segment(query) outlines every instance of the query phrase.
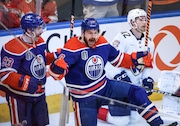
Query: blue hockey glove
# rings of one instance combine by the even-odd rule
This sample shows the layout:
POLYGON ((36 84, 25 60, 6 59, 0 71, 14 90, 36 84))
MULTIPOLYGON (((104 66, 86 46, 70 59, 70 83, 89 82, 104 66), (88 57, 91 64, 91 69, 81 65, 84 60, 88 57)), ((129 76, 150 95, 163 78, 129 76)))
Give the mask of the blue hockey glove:
POLYGON ((40 81, 37 79, 36 78, 25 75, 25 76, 22 75, 19 81, 19 85, 17 86, 21 89, 20 90, 33 94, 36 93, 37 89, 38 91, 38 86, 41 85, 41 81, 40 81))
MULTIPOLYGON (((142 86, 146 89, 150 90, 153 89, 154 85, 154 80, 150 77, 143 79, 142 84, 142 86)), ((147 92, 148 96, 152 94, 152 92, 148 92, 148 94, 147 92)))
POLYGON ((119 81, 121 80, 122 81, 131 82, 131 81, 126 72, 124 70, 119 74, 115 75, 114 78, 115 79, 119 81))
POLYGON ((148 52, 146 51, 143 52, 143 51, 139 52, 133 52, 131 55, 131 59, 134 65, 135 66, 144 65, 143 57, 147 56, 148 54, 148 52))

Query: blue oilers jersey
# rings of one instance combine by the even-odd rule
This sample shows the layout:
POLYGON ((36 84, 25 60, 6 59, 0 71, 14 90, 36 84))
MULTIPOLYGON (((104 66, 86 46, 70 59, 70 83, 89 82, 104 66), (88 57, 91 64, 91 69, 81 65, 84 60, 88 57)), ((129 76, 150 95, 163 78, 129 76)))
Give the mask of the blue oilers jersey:
MULTIPOLYGON (((24 91, 17 90, 13 88, 6 83, 3 82, 16 83, 17 83, 17 87, 20 79, 21 78, 12 78, 12 76, 15 77, 11 74, 29 75, 27 76, 33 77, 40 81, 41 81, 42 87, 43 88, 45 88, 46 78, 46 63, 45 52, 46 46, 43 39, 41 38, 40 37, 36 43, 36 47, 31 46, 23 42, 22 41, 23 45, 15 39, 13 39, 7 43, 2 47, 1 54, 1 68, 0 72, 1 86, 6 93, 9 93, 18 97, 24 98, 28 100, 28 98, 31 99, 31 98, 34 99, 38 98, 44 95, 44 92, 38 92, 34 94, 31 94, 24 91)), ((20 37, 16 38, 19 39, 21 42, 21 38, 20 37)))
POLYGON ((96 43, 94 48, 87 47, 87 45, 77 37, 72 38, 67 42, 62 50, 61 55, 63 54, 65 58, 64 59, 67 63, 69 67, 69 71, 65 77, 66 81, 68 87, 70 87, 70 93, 74 101, 80 101, 89 100, 94 98, 93 94, 102 94, 106 88, 107 81, 106 79, 104 67, 109 60, 114 66, 119 67, 121 64, 123 56, 121 53, 108 43, 106 39, 102 36, 100 36, 96 43))

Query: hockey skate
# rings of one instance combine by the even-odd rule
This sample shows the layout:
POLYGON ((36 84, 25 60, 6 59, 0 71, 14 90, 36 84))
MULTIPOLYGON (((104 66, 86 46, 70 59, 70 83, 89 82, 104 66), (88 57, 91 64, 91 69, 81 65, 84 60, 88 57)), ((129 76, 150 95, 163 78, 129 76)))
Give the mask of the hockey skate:
POLYGON ((170 124, 162 124, 159 126, 177 126, 179 124, 176 122, 174 122, 170 124))

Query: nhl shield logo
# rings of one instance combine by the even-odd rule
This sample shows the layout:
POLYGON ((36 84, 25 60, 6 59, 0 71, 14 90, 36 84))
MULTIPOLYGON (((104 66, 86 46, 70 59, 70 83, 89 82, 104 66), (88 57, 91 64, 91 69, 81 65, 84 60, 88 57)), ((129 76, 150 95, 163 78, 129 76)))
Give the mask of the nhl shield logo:
POLYGON ((82 60, 87 60, 88 58, 88 52, 84 50, 81 52, 81 56, 82 60))
POLYGON ((26 60, 29 61, 33 58, 33 54, 29 51, 27 51, 25 55, 26 60))

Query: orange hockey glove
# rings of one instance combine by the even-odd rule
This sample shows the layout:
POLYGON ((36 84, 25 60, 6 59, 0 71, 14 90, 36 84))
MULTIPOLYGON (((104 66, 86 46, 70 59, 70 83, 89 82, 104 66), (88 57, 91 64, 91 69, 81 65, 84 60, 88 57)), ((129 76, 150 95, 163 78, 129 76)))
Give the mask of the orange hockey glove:
POLYGON ((40 81, 37 79, 33 77, 31 77, 27 75, 22 75, 20 78, 18 85, 16 84, 18 83, 10 83, 9 85, 13 88, 17 90, 19 90, 33 94, 37 92, 38 88, 38 85, 41 85, 41 81, 40 81))
POLYGON ((131 58, 132 62, 134 65, 136 67, 140 65, 145 65, 143 58, 144 57, 148 55, 148 54, 147 50, 146 52, 140 51, 142 52, 134 52, 131 54, 131 58))
POLYGON ((56 79, 61 80, 68 72, 68 66, 66 62, 65 62, 63 57, 61 57, 57 59, 50 65, 49 71, 50 75, 56 79))

